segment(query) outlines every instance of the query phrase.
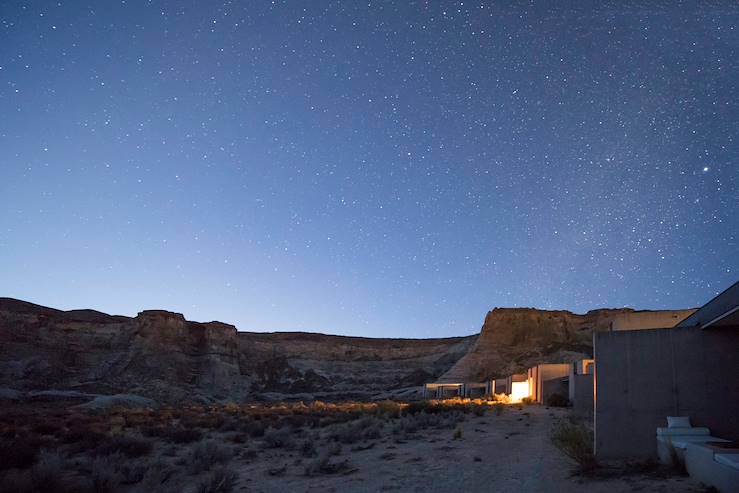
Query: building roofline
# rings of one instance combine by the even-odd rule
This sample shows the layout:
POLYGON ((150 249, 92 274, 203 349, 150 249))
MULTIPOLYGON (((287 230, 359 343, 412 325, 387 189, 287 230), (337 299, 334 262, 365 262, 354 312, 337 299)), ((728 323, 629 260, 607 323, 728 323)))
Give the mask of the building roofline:
POLYGON ((694 313, 676 325, 675 327, 698 327, 704 329, 709 327, 739 311, 739 280, 709 301, 694 313))

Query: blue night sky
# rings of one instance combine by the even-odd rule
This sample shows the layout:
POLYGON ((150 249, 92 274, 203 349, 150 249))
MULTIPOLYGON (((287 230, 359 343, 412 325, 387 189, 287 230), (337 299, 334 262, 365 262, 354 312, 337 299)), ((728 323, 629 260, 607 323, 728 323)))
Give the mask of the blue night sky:
POLYGON ((448 336, 477 332, 487 310, 497 306, 527 306, 583 312, 597 307, 678 308, 698 306, 739 278, 739 10, 729 2, 695 8, 674 2, 615 2, 596 8, 550 10, 551 2, 422 2, 220 1, 16 2, 0 2, 0 294, 59 308, 93 308, 126 316, 151 307, 183 312, 190 320, 231 322, 243 330, 303 330, 355 335, 417 337, 448 336))

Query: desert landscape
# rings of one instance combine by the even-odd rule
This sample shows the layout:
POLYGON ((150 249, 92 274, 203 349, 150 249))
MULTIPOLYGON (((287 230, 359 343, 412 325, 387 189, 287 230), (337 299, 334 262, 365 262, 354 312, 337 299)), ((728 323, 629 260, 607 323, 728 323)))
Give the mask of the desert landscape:
POLYGON ((356 491, 448 491, 459 487, 472 491, 706 491, 679 470, 652 461, 596 463, 591 450, 577 450, 592 439, 591 423, 568 408, 510 401, 505 394, 484 399, 454 398, 439 400, 421 398, 421 384, 451 373, 488 371, 498 374, 530 363, 588 356, 592 331, 605 330, 614 316, 629 310, 603 310, 586 315, 534 310, 491 310, 479 336, 433 340, 378 340, 307 334, 244 334, 223 323, 195 323, 169 312, 144 312, 134 319, 81 310, 67 312, 4 298, 0 302, 1 450, 0 491, 93 491, 98 492, 173 491, 211 492, 356 491))
POLYGON ((105 2, 0 0, 0 493, 490 493, 739 493, 739 1, 625 1, 587 2, 403 0, 120 0, 105 2))

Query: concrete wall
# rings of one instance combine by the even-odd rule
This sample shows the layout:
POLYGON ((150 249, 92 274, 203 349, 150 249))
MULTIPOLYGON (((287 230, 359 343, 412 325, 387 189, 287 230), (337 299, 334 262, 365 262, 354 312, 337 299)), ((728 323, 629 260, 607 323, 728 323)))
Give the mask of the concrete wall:
POLYGON ((569 376, 571 364, 542 364, 537 366, 533 376, 535 377, 534 386, 534 391, 532 397, 535 401, 541 404, 545 404, 549 396, 554 393, 561 393, 564 397, 568 397, 568 389, 561 380, 569 376))
POLYGON ((595 447, 598 458, 647 458, 656 456, 655 432, 657 427, 666 426, 666 415, 689 415, 693 425, 709 427, 713 435, 732 440, 739 440, 739 356, 739 327, 710 329, 686 328, 602 332, 594 334, 595 372, 595 447))
POLYGON ((688 310, 641 311, 628 312, 618 315, 613 321, 612 330, 637 330, 661 328, 671 328, 694 313, 697 310, 692 309, 688 310))
POLYGON ((593 374, 575 374, 570 377, 570 399, 574 414, 585 417, 592 416, 594 412, 593 389, 594 382, 593 379, 593 374))
POLYGON ((561 378, 550 379, 542 382, 541 390, 538 401, 541 404, 547 405, 550 396, 557 394, 561 395, 566 401, 568 398, 568 383, 566 377, 559 377, 561 378))
POLYGON ((529 392, 529 396, 534 400, 536 400, 537 396, 538 367, 539 366, 535 366, 527 369, 527 377, 529 392))
POLYGON ((509 394, 510 392, 512 387, 512 383, 517 382, 522 382, 527 381, 527 374, 525 373, 521 373, 519 374, 515 374, 508 376, 506 380, 506 384, 509 394))
POLYGON ((510 389, 508 386, 508 378, 501 378, 493 380, 493 394, 505 394, 509 393, 510 389))

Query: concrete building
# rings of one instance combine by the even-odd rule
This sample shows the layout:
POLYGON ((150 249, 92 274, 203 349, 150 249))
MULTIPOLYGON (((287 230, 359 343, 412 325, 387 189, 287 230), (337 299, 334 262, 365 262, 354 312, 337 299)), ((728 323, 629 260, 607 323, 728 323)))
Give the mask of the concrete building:
POLYGON ((499 378, 491 381, 492 390, 490 395, 501 394, 507 394, 510 392, 510 388, 508 385, 508 378, 499 378))
POLYGON ((694 426, 708 427, 713 435, 730 440, 739 440, 739 328, 739 283, 736 283, 697 311, 671 327, 657 329, 623 330, 594 333, 595 375, 595 454, 600 459, 619 458, 644 459, 656 456, 655 429, 665 426, 667 416, 689 416, 694 426))
POLYGON ((452 397, 462 397, 464 394, 464 383, 426 383, 423 388, 423 399, 442 399, 452 397))
POLYGON ((469 382, 459 383, 435 382, 425 384, 423 388, 423 393, 422 398, 427 399, 431 398, 442 399, 451 397, 482 398, 491 395, 491 382, 469 382))
POLYGON ((671 328, 694 313, 695 309, 687 310, 676 310, 638 311, 628 312, 618 315, 613 321, 611 325, 611 330, 617 331, 624 330, 639 330, 663 328, 671 328))
POLYGON ((568 378, 570 371, 570 364, 565 363, 563 364, 541 364, 528 369, 527 373, 528 391, 528 396, 535 402, 542 404, 546 404, 550 396, 554 394, 559 394, 566 399, 569 393, 568 384, 568 378))
POLYGON ((594 382, 593 378, 594 364, 594 359, 587 359, 571 363, 568 379, 568 397, 574 413, 579 416, 587 417, 593 415, 594 406, 593 393, 594 382))
POLYGON ((507 378, 507 387, 508 391, 507 393, 513 402, 519 401, 529 396, 528 374, 524 373, 514 374, 507 378))

